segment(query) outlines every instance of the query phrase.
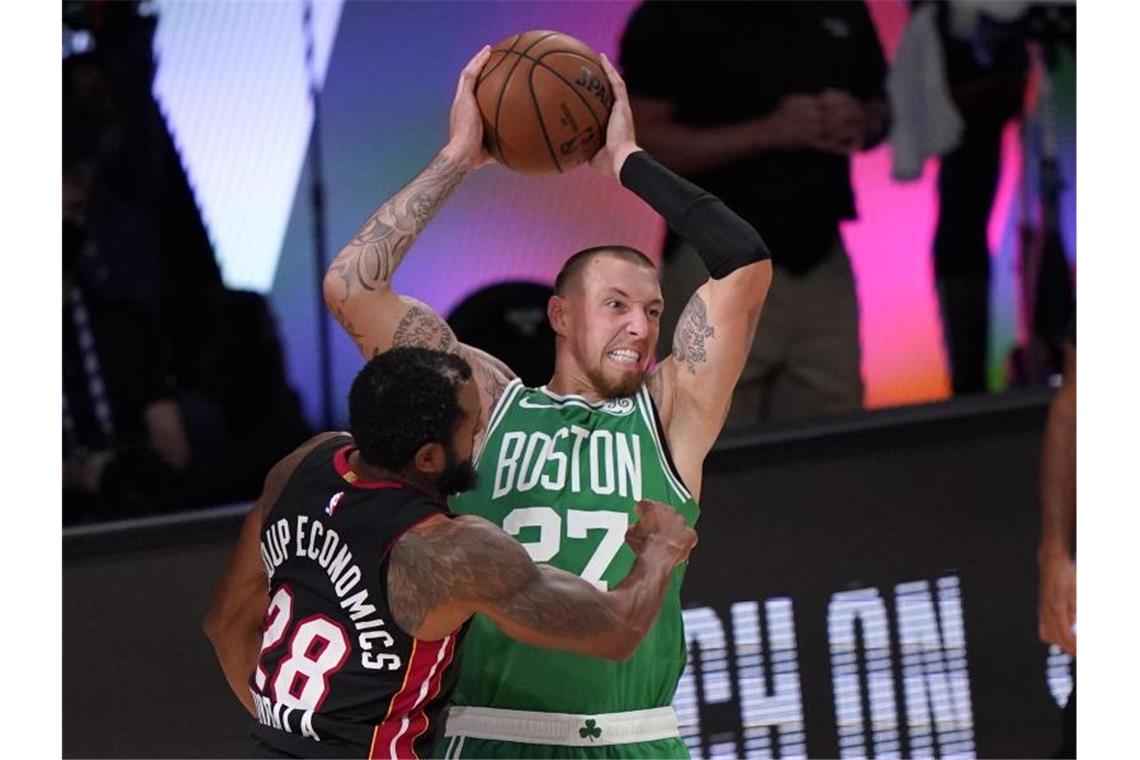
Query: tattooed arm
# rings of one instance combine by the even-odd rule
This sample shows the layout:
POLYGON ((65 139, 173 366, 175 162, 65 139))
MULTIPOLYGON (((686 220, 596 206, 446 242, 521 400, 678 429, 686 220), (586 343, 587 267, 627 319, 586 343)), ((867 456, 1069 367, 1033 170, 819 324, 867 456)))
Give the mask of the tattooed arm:
POLYGON ((742 372, 751 347, 762 306, 771 282, 772 268, 770 261, 761 261, 738 269, 722 279, 708 279, 692 296, 682 313, 674 332, 672 354, 659 364, 647 382, 659 409, 672 455, 682 478, 694 497, 699 495, 703 461, 722 430, 731 403, 733 390, 742 372))
POLYGON ((432 217, 467 175, 491 160, 482 147, 482 123, 473 94, 476 78, 490 52, 485 47, 463 69, 452 108, 449 142, 420 174, 383 204, 368 219, 330 265, 323 282, 324 299, 331 312, 367 358, 395 346, 418 346, 461 353, 473 366, 483 401, 484 414, 488 414, 502 388, 514 376, 505 365, 480 351, 460 344, 444 319, 421 301, 395 293, 390 283, 404 257, 432 217))
POLYGON ((418 301, 395 294, 390 282, 407 252, 433 215, 471 169, 471 163, 450 146, 444 148, 422 172, 394 196, 382 204, 341 251, 325 275, 323 287, 326 304, 367 358, 396 345, 414 345, 452 351, 456 343, 454 335, 443 320, 428 307, 418 301))
POLYGON ((697 537, 673 508, 658 502, 638 502, 639 522, 630 528, 626 537, 636 556, 631 572, 608 594, 576 576, 550 566, 535 564, 517 541, 490 522, 474 516, 429 519, 406 533, 397 543, 390 556, 387 584, 390 604, 397 624, 407 633, 428 641, 443 638, 476 612, 486 615, 506 634, 526 644, 614 660, 624 660, 633 654, 657 617, 675 566, 686 559, 697 537))

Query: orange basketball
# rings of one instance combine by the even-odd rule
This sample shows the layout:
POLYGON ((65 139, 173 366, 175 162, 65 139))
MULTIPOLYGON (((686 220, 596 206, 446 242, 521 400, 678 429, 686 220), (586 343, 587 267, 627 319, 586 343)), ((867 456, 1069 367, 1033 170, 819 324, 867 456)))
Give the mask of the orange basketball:
POLYGON ((523 173, 565 172, 590 159, 604 145, 607 125, 613 101, 613 93, 598 56, 589 46, 571 36, 554 31, 534 30, 511 36, 495 45, 477 81, 475 93, 484 124, 484 140, 488 150, 502 165, 523 173))

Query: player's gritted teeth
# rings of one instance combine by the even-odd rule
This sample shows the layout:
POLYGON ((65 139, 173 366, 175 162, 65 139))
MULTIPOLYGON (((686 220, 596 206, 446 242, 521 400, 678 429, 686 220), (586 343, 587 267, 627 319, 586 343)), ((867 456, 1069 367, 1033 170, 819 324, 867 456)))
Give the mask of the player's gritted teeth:
POLYGON ((607 357, 617 363, 630 367, 635 367, 639 366, 641 356, 640 352, 632 349, 621 348, 612 350, 607 353, 607 357))

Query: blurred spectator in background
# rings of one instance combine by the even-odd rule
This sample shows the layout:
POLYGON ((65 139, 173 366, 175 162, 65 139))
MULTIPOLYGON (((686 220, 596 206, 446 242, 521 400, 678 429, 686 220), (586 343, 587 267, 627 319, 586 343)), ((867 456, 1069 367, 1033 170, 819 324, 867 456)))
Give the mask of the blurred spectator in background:
MULTIPOLYGON (((889 119, 884 90, 886 63, 870 16, 863 2, 649 2, 639 7, 631 17, 621 42, 621 62, 631 97, 640 143, 669 167, 705 187, 756 227, 770 247, 776 270, 749 361, 737 387, 727 423, 728 427, 854 411, 862 407, 858 305, 851 266, 839 230, 839 223, 856 215, 850 176, 850 154, 876 145, 885 136, 889 119)), ((707 275, 694 252, 669 237, 662 271, 666 306, 659 344, 667 354, 679 311, 707 275)))
POLYGON ((1029 67, 1025 36, 1016 22, 1026 9, 1027 2, 985 3, 937 2, 937 27, 943 50, 950 95, 965 125, 958 146, 942 158, 938 175, 939 211, 933 247, 935 276, 954 395, 986 391, 989 334, 990 258, 988 223, 997 188, 1001 163, 1001 141, 1005 125, 1021 113, 1029 67))
POLYGON ((108 519, 251 499, 258 495, 266 470, 310 435, 297 398, 287 384, 281 347, 269 307, 262 295, 225 290, 206 231, 172 140, 152 94, 154 15, 140 15, 138 2, 94 3, 69 1, 63 4, 65 40, 84 40, 83 50, 64 57, 62 76, 63 146, 63 467, 65 523, 108 519))
POLYGON ((63 326, 63 471, 65 524, 122 518, 157 512, 229 503, 256 497, 269 466, 310 434, 295 393, 286 383, 281 345, 266 300, 256 293, 220 290, 203 298, 195 332, 202 336, 200 344, 189 346, 192 359, 180 377, 173 374, 170 343, 148 305, 86 289, 74 263, 84 238, 65 233, 63 326))
MULTIPOLYGON (((1025 103, 1032 67, 1031 49, 1044 49, 1046 62, 1063 46, 1075 46, 1075 9, 1054 4, 916 0, 890 75, 889 88, 895 120, 891 135, 894 178, 905 181, 919 178, 926 157, 942 155, 938 177, 938 220, 933 243, 934 270, 953 394, 987 391, 991 271, 988 226, 1000 175, 1002 134, 1010 121, 1035 108, 1033 123, 1043 134, 1039 141, 1023 140, 1027 170, 1035 150, 1042 184, 1040 230, 1034 231, 1030 198, 1037 198, 1028 173, 1022 173, 1022 250, 1019 265, 1022 277, 1022 334, 1048 346, 1059 357, 1059 345, 1072 304, 1072 287, 1057 225, 1057 195, 1061 184, 1056 159, 1050 102, 1025 103)), ((1014 382, 1025 383, 1042 379, 1033 359, 1040 351, 1023 345, 1014 357, 1014 382)), ((1048 66, 1043 62, 1038 66, 1039 94, 1047 93, 1048 66)))
POLYGON ((161 318, 169 324, 187 316, 201 291, 223 287, 210 242, 179 157, 153 93, 155 69, 153 39, 158 17, 139 14, 139 2, 95 3, 70 1, 63 4, 65 40, 80 37, 87 42, 81 51, 63 59, 62 113, 64 165, 79 168, 88 186, 92 211, 90 222, 97 237, 117 243, 103 255, 107 283, 118 295, 160 306, 161 318))
POLYGON ((126 151, 127 122, 116 104, 111 85, 97 60, 91 55, 75 55, 63 61, 63 83, 64 231, 80 249, 74 262, 88 287, 99 290, 103 295, 124 298, 158 309, 160 296, 158 231, 141 204, 130 196, 130 184, 115 180, 123 163, 122 157, 126 151))
POLYGON ((201 408, 216 408, 219 414, 218 443, 202 453, 182 484, 182 507, 229 503, 257 498, 269 468, 313 434, 303 415, 299 398, 287 382, 284 355, 274 317, 264 296, 248 291, 218 290, 200 298, 195 333, 200 336, 198 343, 185 342, 190 359, 180 379, 201 408))
POLYGON ((75 168, 63 174, 63 466, 65 522, 130 515, 157 506, 164 479, 190 466, 190 443, 174 395, 169 346, 159 328, 154 311, 146 305, 114 294, 107 284, 106 271, 88 226, 89 201, 86 181, 75 168))

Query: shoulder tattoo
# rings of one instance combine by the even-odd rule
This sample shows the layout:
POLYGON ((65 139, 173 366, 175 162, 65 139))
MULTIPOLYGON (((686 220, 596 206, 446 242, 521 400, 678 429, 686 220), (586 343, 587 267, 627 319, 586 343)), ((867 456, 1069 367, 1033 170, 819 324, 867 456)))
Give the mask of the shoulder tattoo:
POLYGON ((415 346, 450 352, 455 350, 457 343, 454 333, 444 319, 429 309, 418 304, 412 306, 398 322, 393 335, 393 347, 415 346))
POLYGON ((528 556, 519 551, 515 557, 503 552, 503 541, 510 541, 514 547, 514 540, 489 523, 486 528, 450 519, 433 521, 404 534, 392 550, 388 575, 390 605, 397 623, 406 633, 414 634, 429 613, 452 600, 495 600, 509 597, 537 572, 528 556))
POLYGON ((677 360, 683 363, 691 374, 695 374, 698 365, 706 363, 708 359, 706 340, 715 336, 715 330, 708 320, 707 308, 699 294, 695 293, 690 299, 682 313, 675 330, 673 344, 673 354, 677 360))

